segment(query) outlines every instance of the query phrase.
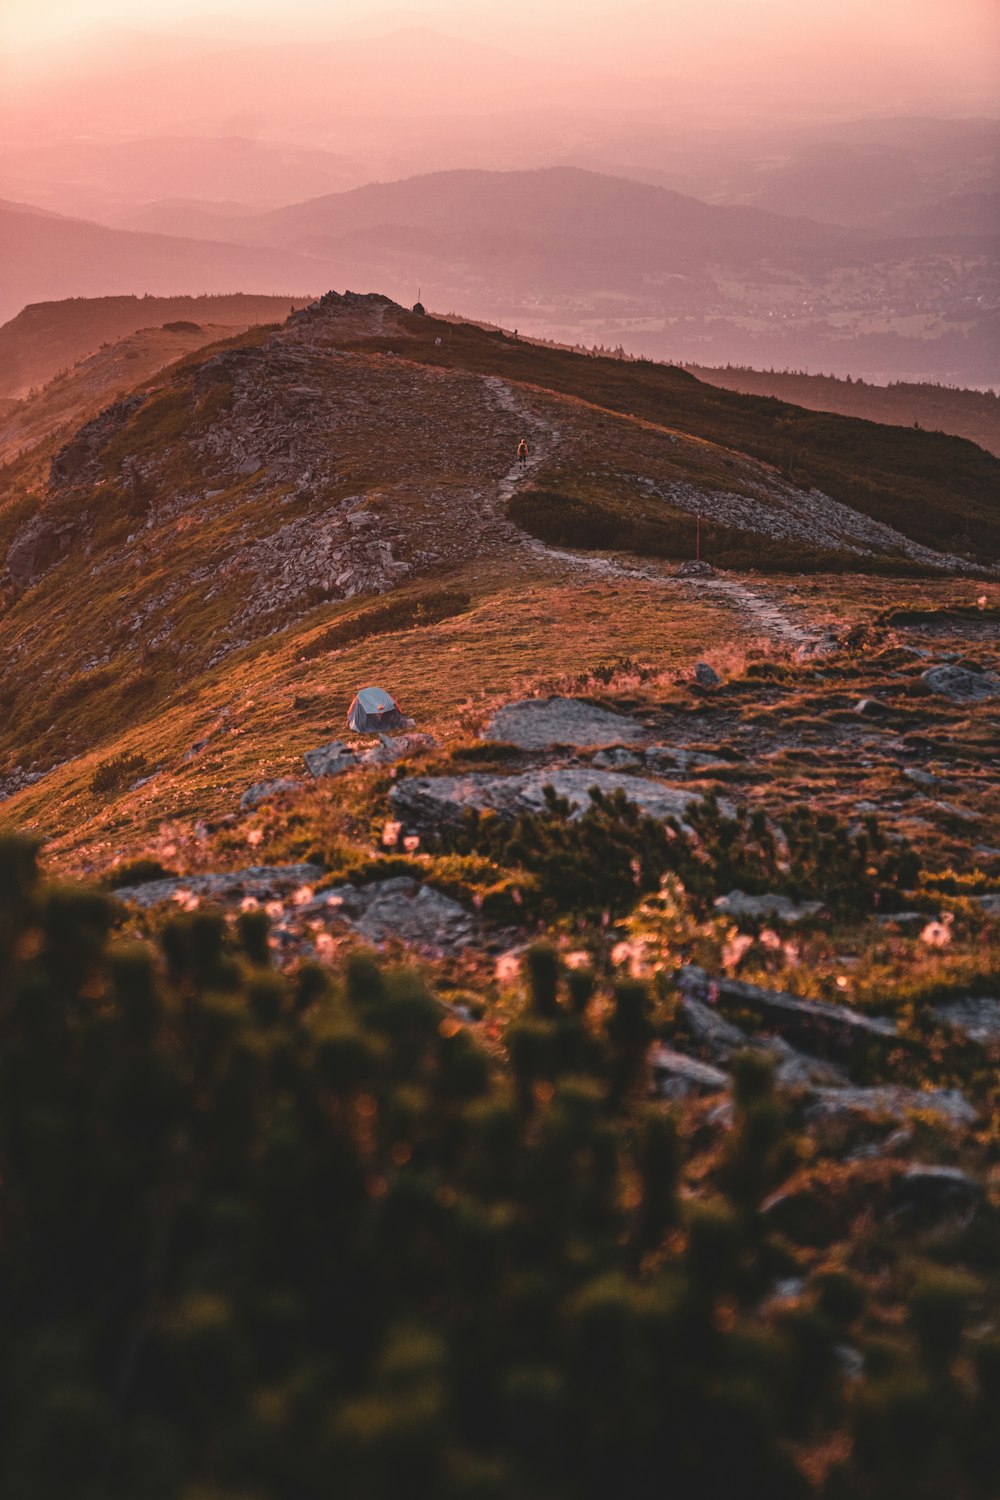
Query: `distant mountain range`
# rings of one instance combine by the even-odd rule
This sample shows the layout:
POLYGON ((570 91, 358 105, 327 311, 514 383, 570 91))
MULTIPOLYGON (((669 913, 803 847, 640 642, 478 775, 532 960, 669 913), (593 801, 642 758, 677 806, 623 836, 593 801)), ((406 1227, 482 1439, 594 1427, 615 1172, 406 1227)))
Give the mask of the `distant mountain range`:
POLYGON ((318 268, 292 252, 117 230, 86 221, 29 209, 23 205, 4 203, 0 205, 0 261, 4 267, 0 288, 0 318, 9 319, 29 303, 60 298, 146 292, 160 295, 245 292, 279 294, 284 290, 299 296, 320 286, 318 268))
POLYGON ((713 204, 658 186, 571 167, 518 171, 455 170, 355 188, 258 214, 220 204, 154 204, 136 218, 141 228, 126 230, 29 211, 21 204, 0 209, 0 234, 6 274, 0 293, 0 316, 10 317, 30 301, 117 293, 272 292, 377 284, 402 303, 413 302, 422 288, 429 305, 441 311, 461 306, 474 316, 573 343, 622 347, 660 359, 808 366, 883 378, 896 376, 990 385, 1000 377, 994 341, 998 257, 989 235, 882 236, 745 206, 713 204), (952 256, 949 276, 941 273, 941 254, 952 256))

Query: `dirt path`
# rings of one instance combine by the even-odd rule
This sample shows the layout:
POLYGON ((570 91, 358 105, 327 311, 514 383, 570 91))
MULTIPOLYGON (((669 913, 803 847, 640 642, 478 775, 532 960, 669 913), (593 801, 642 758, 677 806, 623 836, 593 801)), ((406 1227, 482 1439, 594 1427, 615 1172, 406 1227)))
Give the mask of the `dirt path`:
POLYGON ((770 593, 756 591, 732 578, 681 578, 656 563, 628 563, 606 556, 571 552, 550 546, 515 526, 509 519, 506 506, 514 494, 531 480, 533 472, 556 448, 562 436, 559 429, 518 400, 510 385, 498 376, 484 378, 498 406, 520 417, 530 446, 527 462, 515 461, 496 487, 493 503, 494 518, 488 533, 529 553, 539 566, 573 570, 604 578, 643 582, 689 594, 695 592, 731 609, 739 619, 741 631, 769 637, 795 647, 806 647, 818 640, 820 632, 790 619, 770 593))

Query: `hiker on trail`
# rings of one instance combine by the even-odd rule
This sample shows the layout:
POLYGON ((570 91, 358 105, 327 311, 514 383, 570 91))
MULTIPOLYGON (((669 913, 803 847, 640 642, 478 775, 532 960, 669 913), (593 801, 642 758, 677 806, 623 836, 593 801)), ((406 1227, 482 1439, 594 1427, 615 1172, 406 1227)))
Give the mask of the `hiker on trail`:
POLYGON ((518 445, 517 452, 517 459, 522 466, 526 463, 529 451, 528 445, 526 439, 522 437, 518 445))

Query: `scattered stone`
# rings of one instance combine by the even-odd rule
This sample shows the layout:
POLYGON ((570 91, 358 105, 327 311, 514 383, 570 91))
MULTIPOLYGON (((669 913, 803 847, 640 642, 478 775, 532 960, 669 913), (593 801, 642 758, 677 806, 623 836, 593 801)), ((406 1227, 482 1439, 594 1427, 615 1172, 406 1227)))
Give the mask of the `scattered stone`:
POLYGON ((703 560, 689 559, 680 565, 675 576, 689 578, 710 578, 715 576, 715 569, 708 563, 703 560))
POLYGON ((249 897, 263 901, 282 896, 300 887, 317 881, 324 873, 322 867, 307 863, 298 865, 272 867, 254 866, 232 872, 204 873, 151 881, 137 885, 118 888, 114 893, 117 899, 144 907, 150 907, 172 899, 182 892, 205 900, 222 902, 249 897))
POLYGON ((317 895, 303 909, 304 914, 315 915, 319 913, 346 920, 367 941, 378 943, 393 939, 425 950, 439 952, 469 945, 477 935, 478 923, 461 905, 434 888, 407 875, 359 886, 348 883, 336 886, 317 895))
POLYGON ((482 735, 484 740, 516 744, 523 750, 546 749, 558 745, 613 747, 635 742, 646 737, 642 726, 622 715, 580 700, 559 698, 525 700, 506 705, 494 714, 482 735))
POLYGON ((845 1344, 839 1344, 835 1346, 834 1352, 844 1374, 849 1381, 856 1382, 863 1377, 865 1366, 864 1355, 853 1346, 845 1344))
POLYGON ((1000 916, 1000 892, 995 892, 980 895, 974 898, 986 914, 993 916, 1000 916))
POLYGON ((961 702, 983 701, 1000 696, 1000 679, 991 673, 974 672, 963 667, 945 664, 932 667, 921 673, 922 679, 933 692, 961 702))
POLYGON ((703 1094, 723 1092, 729 1088, 729 1077, 720 1069, 688 1057, 661 1044, 652 1049, 649 1059, 657 1092, 662 1098, 681 1099, 696 1093, 703 1094))
POLYGON ((264 801, 274 796, 287 792, 300 789, 303 784, 300 780, 289 778, 279 778, 252 784, 242 795, 239 805, 241 811, 247 811, 255 808, 264 801))
POLYGON ((409 754, 435 746, 437 742, 432 735, 421 733, 409 733, 397 736, 379 735, 380 744, 357 754, 356 759, 359 763, 370 765, 390 764, 409 754))
POLYGON ((328 744, 306 752, 303 757, 307 769, 313 778, 319 778, 337 775, 355 766, 357 762, 354 750, 341 741, 333 741, 328 744))
POLYGON ((594 787, 608 797, 620 791, 643 812, 656 819, 676 818, 682 822, 687 807, 693 799, 690 794, 638 776, 589 768, 551 767, 538 771, 502 776, 484 772, 452 777, 408 777, 392 788, 390 796, 397 813, 424 827, 459 821, 468 809, 491 810, 512 820, 520 814, 544 811, 548 805, 544 790, 550 786, 556 795, 570 803, 570 817, 579 817, 591 804, 590 790, 594 787))
POLYGON ((694 673, 696 682, 704 688, 711 689, 720 685, 721 679, 711 666, 704 662, 700 662, 695 666, 694 673))
POLYGON ((818 901, 797 902, 786 896, 776 893, 767 893, 759 895, 749 895, 737 889, 716 899, 713 904, 720 911, 738 918, 742 917, 750 919, 775 918, 791 923, 798 922, 822 910, 822 903, 818 901))
POLYGON ((919 768, 906 768, 903 774, 916 785, 925 790, 936 790, 940 784, 940 778, 933 773, 919 768))
POLYGON ((978 997, 971 996, 941 1003, 933 1007, 934 1014, 941 1020, 961 1031, 972 1040, 985 1045, 1000 1044, 1000 998, 978 997))
POLYGON ((736 1053, 751 1048, 768 1053, 774 1060, 776 1082, 788 1088, 834 1088, 847 1087, 850 1081, 842 1070, 827 1061, 811 1057, 798 1051, 779 1036, 750 1039, 748 1034, 718 1013, 715 1009, 686 993, 681 1000, 681 1012, 688 1029, 697 1041, 710 1052, 713 1062, 726 1066, 736 1053))
POLYGON ((718 1002, 758 1016, 761 1024, 789 1034, 792 1039, 804 1039, 822 1052, 851 1050, 859 1043, 886 1043, 896 1037, 896 1027, 886 1018, 867 1016, 847 1006, 820 1001, 806 1000, 726 977, 711 977, 696 966, 686 966, 679 971, 678 982, 683 992, 703 1001, 713 997, 718 1002))
POLYGON ((884 1085, 869 1088, 851 1087, 819 1090, 806 1109, 806 1118, 810 1120, 858 1114, 877 1115, 899 1120, 916 1111, 936 1114, 956 1126, 971 1126, 978 1118, 975 1108, 958 1089, 922 1091, 894 1085, 884 1085))
POLYGON ((915 1220, 925 1227, 949 1220, 969 1221, 983 1204, 985 1195, 981 1185, 957 1167, 917 1165, 905 1170, 894 1184, 891 1203, 895 1213, 915 1220))
POLYGON ((592 759, 592 764, 599 767, 622 770, 638 768, 642 763, 638 756, 623 747, 613 747, 599 751, 592 759))

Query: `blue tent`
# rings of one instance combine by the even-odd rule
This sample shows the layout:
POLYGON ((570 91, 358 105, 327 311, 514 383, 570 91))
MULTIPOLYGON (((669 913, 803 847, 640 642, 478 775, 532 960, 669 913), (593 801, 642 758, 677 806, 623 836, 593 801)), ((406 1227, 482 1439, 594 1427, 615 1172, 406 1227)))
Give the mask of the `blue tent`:
POLYGON ((351 730, 363 734, 375 734, 412 727, 414 721, 405 717, 392 695, 379 687, 369 686, 359 690, 350 707, 348 714, 348 725, 351 730))

